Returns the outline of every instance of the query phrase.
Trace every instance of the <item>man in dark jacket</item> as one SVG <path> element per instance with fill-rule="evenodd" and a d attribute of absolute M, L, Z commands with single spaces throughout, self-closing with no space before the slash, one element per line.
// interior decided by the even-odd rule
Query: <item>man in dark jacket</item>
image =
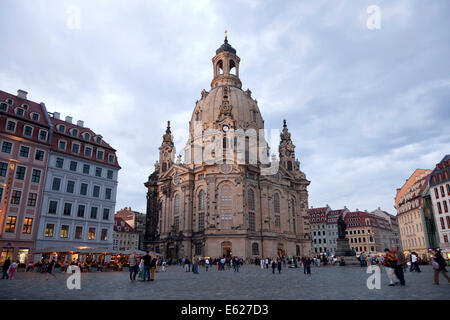
<path fill-rule="evenodd" d="M 5 276 L 7 280 L 9 278 L 8 274 L 8 270 L 11 264 L 10 258 L 8 257 L 4 263 L 2 268 L 3 274 L 2 279 L 5 279 Z"/>
<path fill-rule="evenodd" d="M 149 254 L 149 252 L 147 252 L 146 255 L 143 256 L 144 264 L 144 273 L 143 280 L 145 283 L 146 277 L 148 274 L 148 280 L 146 281 L 150 281 L 150 268 L 151 258 Z"/>

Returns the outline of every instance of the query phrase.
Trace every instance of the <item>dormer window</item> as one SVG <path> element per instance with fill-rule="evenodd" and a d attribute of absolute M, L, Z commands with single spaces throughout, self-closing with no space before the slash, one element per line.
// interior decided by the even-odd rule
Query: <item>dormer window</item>
<path fill-rule="evenodd" d="M 0 110 L 3 111 L 7 111 L 8 104 L 4 102 L 1 102 L 0 105 Z"/>
<path fill-rule="evenodd" d="M 95 140 L 97 144 L 101 144 L 101 138 L 102 137 L 98 136 L 94 138 L 96 139 Z"/>
<path fill-rule="evenodd" d="M 29 106 L 26 104 L 22 104 L 22 108 L 25 110 L 28 110 Z"/>
<path fill-rule="evenodd" d="M 77 137 L 78 135 L 78 130 L 76 129 L 72 129 L 71 132 L 72 136 Z"/>
<path fill-rule="evenodd" d="M 108 154 L 108 159 L 109 163 L 114 163 L 114 157 L 115 159 L 114 155 L 110 154 L 109 156 Z"/>
<path fill-rule="evenodd" d="M 86 132 L 87 133 L 83 133 L 83 138 L 88 141 L 90 140 L 90 134 Z"/>
<path fill-rule="evenodd" d="M 24 114 L 24 110 L 23 108 L 19 108 L 19 107 L 15 109 L 15 111 L 16 115 L 21 116 L 25 115 Z"/>
<path fill-rule="evenodd" d="M 34 121 L 39 121 L 39 115 L 38 113 L 34 113 L 34 112 L 30 114 L 31 119 Z"/>
<path fill-rule="evenodd" d="M 60 133 L 64 133 L 65 131 L 65 126 L 63 125 L 58 125 L 58 127 L 57 128 Z"/>
<path fill-rule="evenodd" d="M 12 100 L 14 99 L 8 98 L 6 101 L 8 105 L 13 105 L 14 101 Z"/>

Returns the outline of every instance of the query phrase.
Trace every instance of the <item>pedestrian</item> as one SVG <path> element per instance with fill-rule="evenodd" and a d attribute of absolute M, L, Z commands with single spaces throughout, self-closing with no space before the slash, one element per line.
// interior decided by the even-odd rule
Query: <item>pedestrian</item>
<path fill-rule="evenodd" d="M 210 263 L 209 258 L 206 258 L 205 261 L 206 272 L 208 272 L 209 265 Z"/>
<path fill-rule="evenodd" d="M 193 261 L 193 272 L 194 274 L 198 274 L 199 273 L 198 270 L 198 266 L 199 260 L 197 256 L 194 256 Z"/>
<path fill-rule="evenodd" d="M 155 270 L 157 265 L 157 261 L 156 257 L 153 257 L 153 258 L 150 263 L 150 270 L 151 274 L 150 281 L 154 281 Z"/>
<path fill-rule="evenodd" d="M 148 250 L 144 256 L 143 255 L 144 266 L 144 270 L 143 281 L 145 282 L 147 278 L 149 279 L 146 281 L 150 281 L 150 273 L 151 255 L 150 257 Z"/>
<path fill-rule="evenodd" d="M 382 262 L 382 263 L 385 267 L 386 271 L 386 273 L 390 282 L 389 286 L 394 286 L 399 282 L 395 273 L 397 263 L 396 255 L 387 248 L 383 251 L 385 251 L 385 256 Z"/>
<path fill-rule="evenodd" d="M 284 265 L 285 261 L 281 259 L 283 258 L 278 258 L 277 265 L 279 274 L 281 273 L 282 265 L 282 260 Z"/>
<path fill-rule="evenodd" d="M 46 280 L 50 279 L 49 278 L 49 275 L 52 275 L 56 280 L 56 275 L 52 273 L 55 265 L 56 263 L 54 256 L 51 261 L 47 266 L 47 271 L 46 269 L 47 275 Z"/>
<path fill-rule="evenodd" d="M 266 269 L 270 268 L 269 267 L 269 260 L 267 257 L 265 260 Z"/>
<path fill-rule="evenodd" d="M 164 259 L 162 262 L 162 272 L 165 272 L 166 270 L 166 262 Z"/>
<path fill-rule="evenodd" d="M 27 266 L 26 272 L 31 271 L 34 269 L 34 264 L 30 261 Z"/>
<path fill-rule="evenodd" d="M 391 248 L 393 253 L 395 254 L 397 261 L 397 263 L 395 269 L 395 273 L 400 282 L 400 285 L 405 286 L 404 269 L 406 266 L 406 259 L 403 252 L 399 250 L 397 246 L 393 245 Z"/>
<path fill-rule="evenodd" d="M 359 257 L 360 262 L 360 266 L 363 267 L 365 267 L 366 261 L 366 256 L 364 252 L 362 252 Z"/>
<path fill-rule="evenodd" d="M 262 257 L 260 260 L 260 268 L 263 269 L 264 269 L 264 260 Z"/>
<path fill-rule="evenodd" d="M 138 275 L 138 281 L 143 281 L 144 273 L 144 260 L 142 259 L 140 259 L 140 262 L 138 266 L 139 270 Z"/>
<path fill-rule="evenodd" d="M 190 262 L 187 256 L 186 256 L 184 260 L 184 268 L 185 272 L 190 272 Z"/>
<path fill-rule="evenodd" d="M 8 256 L 2 267 L 3 274 L 2 279 L 9 279 L 9 277 L 8 273 L 10 265 L 11 265 L 11 261 L 9 257 Z"/>
<path fill-rule="evenodd" d="M 182 260 L 182 268 L 184 269 L 185 268 L 185 264 L 186 258 L 183 257 Z"/>
<path fill-rule="evenodd" d="M 411 265 L 410 272 L 414 271 L 415 269 L 417 272 L 421 272 L 420 267 L 419 269 L 418 257 L 417 253 L 413 252 L 412 252 L 410 256 L 410 261 Z"/>
<path fill-rule="evenodd" d="M 130 277 L 130 281 L 135 281 L 136 279 L 136 274 L 137 274 L 139 270 L 138 271 L 139 266 L 137 257 L 136 256 L 136 252 L 137 251 L 133 250 L 129 257 L 129 267 Z"/>
<path fill-rule="evenodd" d="M 224 255 L 223 258 L 220 260 L 221 268 L 220 270 L 223 271 L 225 270 L 225 266 L 226 260 Z"/>
<path fill-rule="evenodd" d="M 12 280 L 14 278 L 14 274 L 16 270 L 19 263 L 18 259 L 16 262 L 13 261 L 10 266 L 9 269 L 10 276 L 10 280 Z"/>
<path fill-rule="evenodd" d="M 434 271 L 434 280 L 433 284 L 435 285 L 439 285 L 439 276 L 440 272 L 447 280 L 449 285 L 450 283 L 450 279 L 446 273 L 445 267 L 446 263 L 439 250 L 440 249 L 432 249 L 431 254 L 431 261 Z"/>
<path fill-rule="evenodd" d="M 272 273 L 275 274 L 275 270 L 277 266 L 277 262 L 276 262 L 275 258 L 272 258 L 271 267 L 272 265 Z"/>

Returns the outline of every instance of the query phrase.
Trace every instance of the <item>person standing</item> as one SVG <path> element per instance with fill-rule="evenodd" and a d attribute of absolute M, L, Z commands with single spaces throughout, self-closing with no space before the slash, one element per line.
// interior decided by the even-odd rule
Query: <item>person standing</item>
<path fill-rule="evenodd" d="M 449 285 L 450 283 L 450 279 L 446 273 L 445 269 L 446 263 L 439 250 L 435 249 L 433 249 L 431 253 L 432 253 L 431 257 L 431 261 L 434 271 L 434 280 L 433 284 L 435 285 L 439 285 L 439 276 L 440 272 L 447 280 Z"/>
<path fill-rule="evenodd" d="M 393 245 L 391 248 L 393 253 L 395 254 L 397 261 L 397 263 L 395 269 L 395 273 L 400 282 L 400 285 L 405 286 L 404 269 L 406 265 L 406 259 L 403 253 L 403 252 L 398 250 L 398 247 Z"/>
<path fill-rule="evenodd" d="M 282 262 L 284 265 L 285 261 L 284 259 L 283 261 L 283 259 L 279 257 L 277 261 L 277 266 L 279 274 L 281 273 L 282 266 Z"/>
<path fill-rule="evenodd" d="M 265 260 L 266 269 L 270 268 L 269 267 L 269 260 L 267 257 Z"/>
<path fill-rule="evenodd" d="M 205 261 L 206 272 L 208 272 L 209 265 L 210 263 L 209 258 L 206 258 Z"/>
<path fill-rule="evenodd" d="M 136 255 L 136 251 L 134 250 L 129 257 L 129 265 L 130 277 L 130 281 L 135 281 L 136 279 L 136 275 L 138 271 L 138 266 L 139 268 L 138 261 Z"/>
<path fill-rule="evenodd" d="M 148 280 L 146 281 L 150 281 L 150 270 L 151 258 L 148 251 L 147 251 L 145 255 L 143 256 L 144 266 L 144 270 L 143 281 L 145 282 L 148 277 Z"/>
<path fill-rule="evenodd" d="M 264 260 L 262 257 L 260 260 L 260 268 L 263 269 L 264 269 Z"/>
<path fill-rule="evenodd" d="M 275 274 L 275 270 L 277 266 L 277 262 L 276 262 L 275 258 L 273 258 L 271 263 L 272 269 L 272 273 Z"/>
<path fill-rule="evenodd" d="M 162 272 L 165 272 L 166 270 L 166 262 L 164 259 L 162 262 Z"/>
<path fill-rule="evenodd" d="M 56 263 L 54 256 L 49 264 L 48 264 L 47 268 L 46 272 L 47 270 L 47 275 L 46 280 L 50 279 L 49 278 L 49 275 L 52 275 L 56 280 L 56 275 L 52 273 L 55 265 Z"/>
<path fill-rule="evenodd" d="M 14 277 L 14 274 L 16 270 L 19 263 L 19 261 L 15 262 L 12 262 L 9 268 L 10 278 L 11 281 Z"/>
<path fill-rule="evenodd" d="M 410 272 L 414 271 L 415 269 L 417 272 L 421 272 L 420 267 L 419 269 L 418 257 L 417 253 L 413 252 L 412 251 L 410 259 L 411 267 Z"/>
<path fill-rule="evenodd" d="M 144 277 L 144 260 L 142 259 L 141 258 L 138 266 L 139 271 L 138 272 L 138 281 L 143 281 Z"/>
<path fill-rule="evenodd" d="M 220 261 L 221 267 L 221 271 L 224 271 L 225 270 L 225 266 L 226 260 L 224 256 Z"/>
<path fill-rule="evenodd" d="M 154 257 L 151 259 L 150 266 L 150 270 L 151 274 L 150 281 L 154 281 L 155 270 L 157 265 L 157 261 L 156 257 Z"/>
<path fill-rule="evenodd" d="M 3 274 L 2 279 L 9 279 L 8 271 L 11 264 L 11 261 L 9 257 L 8 257 L 4 263 L 2 267 Z"/>
<path fill-rule="evenodd" d="M 395 271 L 397 263 L 396 255 L 387 248 L 383 251 L 385 251 L 385 256 L 382 262 L 382 263 L 385 267 L 386 273 L 390 282 L 389 286 L 396 286 L 394 285 L 399 282 L 396 276 Z"/>
<path fill-rule="evenodd" d="M 194 256 L 193 261 L 193 272 L 194 274 L 198 274 L 199 272 L 198 273 L 198 268 L 199 260 L 197 256 Z"/>

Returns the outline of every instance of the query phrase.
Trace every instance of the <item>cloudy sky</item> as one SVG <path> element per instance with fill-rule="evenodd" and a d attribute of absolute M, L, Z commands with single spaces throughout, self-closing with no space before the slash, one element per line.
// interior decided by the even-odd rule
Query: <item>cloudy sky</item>
<path fill-rule="evenodd" d="M 0 89 L 14 94 L 19 88 L 28 91 L 29 100 L 45 103 L 48 109 L 81 120 L 117 149 L 121 167 L 116 208 L 128 206 L 145 213 L 146 191 L 143 184 L 153 170 L 167 120 L 171 120 L 178 150 L 182 150 L 187 138 L 188 120 L 202 89 L 209 90 L 213 72 L 211 59 L 223 41 L 223 31 L 227 29 L 230 43 L 241 58 L 240 74 L 244 89 L 251 88 L 265 120 L 266 130 L 281 128 L 283 118 L 287 119 L 301 167 L 311 182 L 309 189 L 310 205 L 316 207 L 328 204 L 333 208 L 372 209 L 379 207 L 392 213 L 396 188 L 400 187 L 416 168 L 433 168 L 450 149 L 450 19 L 450 2 L 445 0 L 425 1 L 237 1 L 173 1 L 131 1 L 0 0 Z M 366 22 L 374 13 L 366 10 L 372 4 L 380 8 L 380 29 L 369 29 Z"/>

